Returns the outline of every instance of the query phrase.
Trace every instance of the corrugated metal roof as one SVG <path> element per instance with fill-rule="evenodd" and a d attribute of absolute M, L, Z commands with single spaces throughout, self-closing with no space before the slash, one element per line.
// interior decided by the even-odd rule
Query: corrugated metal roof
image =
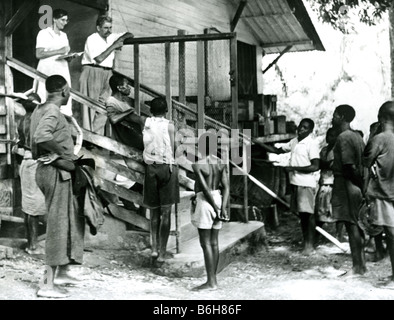
<path fill-rule="evenodd" d="M 259 41 L 267 54 L 272 53 L 280 53 L 289 45 L 293 46 L 289 52 L 317 50 L 325 51 L 324 47 L 309 16 L 308 12 L 302 0 L 248 0 L 240 18 L 250 29 L 255 38 Z M 238 6 L 243 0 L 231 0 Z"/>

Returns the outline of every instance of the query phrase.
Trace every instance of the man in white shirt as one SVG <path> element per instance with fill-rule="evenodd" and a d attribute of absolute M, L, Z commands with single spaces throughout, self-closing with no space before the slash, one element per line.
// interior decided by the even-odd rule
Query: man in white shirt
<path fill-rule="evenodd" d="M 290 162 L 289 166 L 285 168 L 288 173 L 291 186 L 291 211 L 298 213 L 301 220 L 301 226 L 304 239 L 304 248 L 303 253 L 308 256 L 313 252 L 315 236 L 315 230 L 316 226 L 314 212 L 315 202 L 315 198 L 317 183 L 313 172 L 319 171 L 319 147 L 317 141 L 311 137 L 314 127 L 314 122 L 310 119 L 306 119 L 302 119 L 298 127 L 298 136 L 280 148 L 275 147 L 261 143 L 253 139 L 253 142 L 259 145 L 269 152 L 279 154 L 290 152 Z"/>
<path fill-rule="evenodd" d="M 115 51 L 120 49 L 123 45 L 123 41 L 134 36 L 128 32 L 121 34 L 112 34 L 112 19 L 107 16 L 100 16 L 96 22 L 97 32 L 88 37 L 85 44 L 84 54 L 82 60 L 82 73 L 80 77 L 80 92 L 95 100 L 105 103 L 106 99 L 111 95 L 111 90 L 109 86 L 109 80 L 112 75 L 112 70 L 114 65 Z M 86 129 L 102 135 L 104 135 L 104 130 L 107 119 L 106 115 L 97 113 L 86 106 L 83 106 L 82 115 L 82 126 Z"/>

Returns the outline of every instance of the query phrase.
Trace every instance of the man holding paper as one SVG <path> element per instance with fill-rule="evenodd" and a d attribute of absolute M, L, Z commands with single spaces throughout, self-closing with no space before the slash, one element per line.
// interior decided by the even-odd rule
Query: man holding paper
<path fill-rule="evenodd" d="M 87 38 L 85 45 L 84 55 L 82 61 L 82 73 L 80 77 L 80 92 L 97 101 L 105 102 L 111 94 L 111 90 L 109 84 L 109 80 L 112 75 L 112 70 L 114 65 L 115 51 L 121 49 L 123 45 L 123 41 L 134 36 L 128 32 L 120 34 L 112 34 L 112 19 L 108 16 L 98 16 L 96 26 L 98 31 Z M 82 115 L 83 127 L 86 129 L 102 135 L 104 135 L 104 130 L 107 119 L 107 115 L 97 113 L 86 106 L 83 106 Z"/>

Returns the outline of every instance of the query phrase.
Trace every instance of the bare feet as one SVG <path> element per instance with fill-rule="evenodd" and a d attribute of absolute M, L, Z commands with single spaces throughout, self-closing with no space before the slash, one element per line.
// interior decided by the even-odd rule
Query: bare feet
<path fill-rule="evenodd" d="M 72 286 L 76 286 L 81 283 L 81 280 L 78 279 L 74 277 L 67 275 L 62 275 L 55 277 L 54 282 L 55 285 L 61 285 Z"/>
<path fill-rule="evenodd" d="M 352 270 L 347 271 L 340 275 L 338 276 L 341 277 L 343 279 L 349 279 L 363 277 L 366 272 L 366 270 L 365 270 L 358 272 L 357 273 L 354 269 L 350 269 Z"/>
<path fill-rule="evenodd" d="M 38 297 L 51 298 L 55 298 L 59 299 L 69 297 L 70 295 L 67 291 L 59 289 L 59 288 L 55 286 L 52 288 L 41 288 L 37 291 L 37 295 Z"/>
<path fill-rule="evenodd" d="M 309 256 L 315 253 L 315 250 L 314 249 L 309 247 L 305 247 L 302 251 L 302 254 L 306 256 Z"/>
<path fill-rule="evenodd" d="M 392 276 L 380 279 L 376 286 L 383 289 L 394 290 L 394 277 Z"/>
<path fill-rule="evenodd" d="M 387 254 L 383 253 L 375 252 L 373 259 L 373 262 L 378 262 L 384 260 L 387 256 Z"/>
<path fill-rule="evenodd" d="M 201 291 L 205 290 L 210 291 L 214 291 L 218 289 L 217 285 L 212 285 L 208 283 L 206 283 L 202 285 L 194 288 L 193 287 L 192 291 Z"/>
<path fill-rule="evenodd" d="M 45 250 L 42 248 L 36 248 L 34 249 L 30 248 L 26 248 L 25 251 L 30 255 L 43 255 L 45 254 Z"/>
<path fill-rule="evenodd" d="M 160 262 L 164 262 L 165 260 L 174 258 L 174 255 L 172 253 L 168 252 L 167 252 L 164 254 L 159 253 L 157 260 Z"/>

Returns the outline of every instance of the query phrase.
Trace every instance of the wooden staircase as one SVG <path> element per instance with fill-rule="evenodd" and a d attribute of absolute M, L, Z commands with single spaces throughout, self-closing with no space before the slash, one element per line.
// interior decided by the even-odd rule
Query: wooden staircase
<path fill-rule="evenodd" d="M 140 184 L 144 183 L 144 164 L 141 151 L 122 144 L 110 138 L 82 129 L 83 140 L 100 148 L 103 152 L 93 152 L 83 147 L 78 155 L 94 159 L 96 164 L 95 179 L 96 185 L 106 192 L 115 196 L 114 198 L 122 198 L 141 206 L 143 201 L 141 193 L 134 192 L 118 185 L 113 180 L 117 174 Z M 192 172 L 190 163 L 186 162 L 180 168 L 179 178 L 181 190 L 181 201 L 177 206 L 173 206 L 172 229 L 171 236 L 169 240 L 168 248 L 176 255 L 171 264 L 176 265 L 203 265 L 201 251 L 196 228 L 190 224 L 190 199 L 194 192 L 194 181 L 188 177 Z M 234 222 L 226 225 L 222 234 L 221 244 L 221 253 L 227 252 L 236 242 L 231 234 L 236 235 L 239 240 L 247 237 L 256 232 L 260 233 L 264 231 L 264 224 L 256 221 L 247 225 L 242 223 Z M 109 214 L 114 218 L 137 227 L 148 236 L 150 230 L 149 209 L 145 218 L 134 211 L 126 209 L 114 200 L 109 206 Z M 190 127 L 183 121 L 176 120 L 197 117 L 197 112 L 190 107 L 173 100 L 173 106 L 175 123 L 178 128 L 186 128 L 195 133 L 197 128 Z M 43 74 L 19 61 L 8 56 L 6 65 L 38 81 L 44 81 L 47 77 Z M 85 105 L 99 113 L 107 113 L 104 105 L 87 97 L 72 89 L 71 96 L 73 100 Z M 224 128 L 229 130 L 230 128 L 206 116 L 205 122 L 216 128 Z M 141 90 L 153 97 L 152 98 L 163 95 L 142 85 Z M 149 107 L 145 105 L 141 108 L 141 113 L 149 113 Z M 127 165 L 120 163 L 120 159 L 126 160 Z M 79 133 L 74 129 L 73 133 L 76 137 Z M 127 77 L 132 84 L 134 81 Z M 224 255 L 222 261 L 227 260 Z"/>

